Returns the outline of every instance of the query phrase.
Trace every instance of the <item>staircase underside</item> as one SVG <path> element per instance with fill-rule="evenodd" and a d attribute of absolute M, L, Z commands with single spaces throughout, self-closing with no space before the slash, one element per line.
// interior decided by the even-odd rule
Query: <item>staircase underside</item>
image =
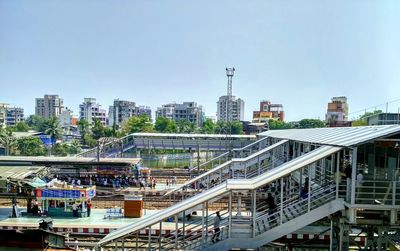
<path fill-rule="evenodd" d="M 342 199 L 335 199 L 315 209 L 283 224 L 273 228 L 254 238 L 230 238 L 217 243 L 211 246 L 207 246 L 202 250 L 229 250 L 233 248 L 248 249 L 254 249 L 260 247 L 269 243 L 270 242 L 304 227 L 336 212 L 344 209 L 344 203 Z"/>

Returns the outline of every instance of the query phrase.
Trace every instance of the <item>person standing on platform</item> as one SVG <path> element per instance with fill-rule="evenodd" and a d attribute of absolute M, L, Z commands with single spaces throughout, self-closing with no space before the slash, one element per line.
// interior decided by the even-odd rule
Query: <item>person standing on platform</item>
<path fill-rule="evenodd" d="M 221 219 L 219 211 L 216 212 L 216 217 L 214 219 L 214 233 L 212 237 L 212 242 L 214 243 L 220 241 L 220 223 Z"/>
<path fill-rule="evenodd" d="M 74 217 L 78 217 L 78 207 L 77 203 L 74 202 L 72 206 L 73 216 Z"/>
<path fill-rule="evenodd" d="M 275 213 L 277 212 L 277 206 L 275 202 L 275 200 L 271 193 L 268 193 L 266 200 L 266 203 L 268 207 L 268 214 L 270 218 L 271 223 L 275 223 L 276 221 L 276 217 Z"/>
<path fill-rule="evenodd" d="M 88 200 L 87 203 L 86 208 L 87 206 L 87 217 L 90 217 L 91 211 L 91 209 L 92 205 L 90 200 Z"/>

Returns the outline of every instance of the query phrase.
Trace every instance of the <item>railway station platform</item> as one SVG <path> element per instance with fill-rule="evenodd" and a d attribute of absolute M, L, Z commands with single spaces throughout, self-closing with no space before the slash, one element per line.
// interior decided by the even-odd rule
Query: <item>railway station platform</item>
<path fill-rule="evenodd" d="M 160 210 L 145 210 L 145 215 L 141 218 L 125 218 L 105 219 L 104 216 L 106 212 L 106 209 L 92 209 L 91 217 L 81 218 L 53 218 L 53 231 L 62 234 L 82 235 L 95 236 L 93 235 L 103 236 L 127 224 L 138 222 L 142 220 L 145 216 L 152 215 Z M 8 230 L 12 229 L 17 230 L 35 229 L 38 227 L 41 217 L 30 217 L 8 218 L 8 214 L 11 212 L 11 208 L 7 207 L 0 207 L 0 229 Z M 300 241 L 324 241 L 329 242 L 330 238 L 330 232 L 325 230 L 329 228 L 326 226 L 307 226 L 295 232 L 282 237 L 280 241 L 289 241 L 293 242 Z M 164 222 L 163 225 L 162 234 L 172 234 L 176 226 L 175 222 Z M 362 234 L 355 239 L 360 245 L 364 245 L 366 238 Z M 150 236 L 157 236 L 160 234 L 159 229 L 151 229 Z M 149 236 L 149 230 L 147 229 L 140 231 L 139 235 L 144 236 Z M 185 235 L 197 234 L 188 230 Z M 184 224 L 178 222 L 179 227 Z M 84 243 L 80 243 L 81 247 Z"/>

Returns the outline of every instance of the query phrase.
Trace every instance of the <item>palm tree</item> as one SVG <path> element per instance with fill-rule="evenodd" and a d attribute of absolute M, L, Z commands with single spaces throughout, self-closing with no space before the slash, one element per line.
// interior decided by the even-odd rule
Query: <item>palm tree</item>
<path fill-rule="evenodd" d="M 45 134 L 49 135 L 51 139 L 52 150 L 53 150 L 54 144 L 56 140 L 56 139 L 60 138 L 61 134 L 61 130 L 59 121 L 57 117 L 51 117 L 47 122 L 47 129 L 45 130 Z"/>
<path fill-rule="evenodd" d="M 7 157 L 10 153 L 11 148 L 15 145 L 16 140 L 12 135 L 11 131 L 7 131 L 2 129 L 0 131 L 0 144 L 5 150 L 5 154 Z"/>

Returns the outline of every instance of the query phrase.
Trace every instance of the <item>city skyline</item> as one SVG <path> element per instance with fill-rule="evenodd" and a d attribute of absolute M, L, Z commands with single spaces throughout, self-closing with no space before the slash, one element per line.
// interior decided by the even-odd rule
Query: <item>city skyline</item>
<path fill-rule="evenodd" d="M 216 116 L 216 103 L 219 97 L 226 94 L 226 82 L 225 67 L 235 67 L 236 71 L 233 80 L 233 94 L 246 101 L 245 120 L 251 120 L 252 111 L 256 110 L 260 100 L 269 99 L 284 106 L 288 122 L 306 118 L 325 118 L 326 104 L 332 96 L 346 96 L 349 101 L 349 113 L 399 98 L 400 88 L 399 60 L 400 48 L 400 21 L 397 17 L 400 7 L 400 3 L 396 1 L 375 2 L 351 1 L 336 1 L 332 3 L 309 1 L 288 4 L 278 2 L 256 1 L 250 3 L 237 1 L 190 3 L 176 1 L 151 3 L 143 1 L 133 2 L 123 1 L 119 4 L 72 1 L 56 4 L 51 1 L 32 2 L 28 1 L 1 1 L 0 8 L 0 100 L 13 106 L 24 107 L 26 116 L 34 113 L 34 99 L 45 94 L 59 94 L 65 101 L 65 106 L 77 112 L 79 103 L 86 97 L 94 97 L 106 108 L 115 99 L 130 100 L 150 106 L 154 111 L 157 106 L 172 102 L 194 101 L 202 105 L 207 116 Z M 298 103 L 302 104 L 301 114 L 298 109 Z"/>

